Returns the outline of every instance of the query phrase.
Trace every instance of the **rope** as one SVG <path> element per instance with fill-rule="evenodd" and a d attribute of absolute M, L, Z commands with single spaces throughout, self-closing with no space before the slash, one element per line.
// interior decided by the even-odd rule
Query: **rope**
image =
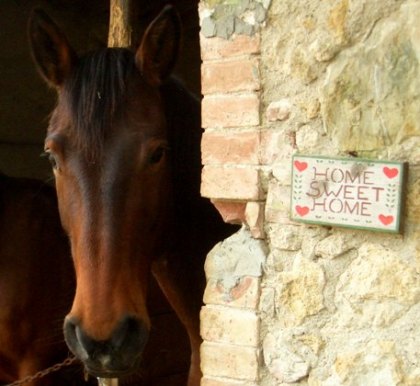
<path fill-rule="evenodd" d="M 42 370 L 38 372 L 33 375 L 27 376 L 21 379 L 9 384 L 5 385 L 6 386 L 18 386 L 44 377 L 51 373 L 56 372 L 63 368 L 71 365 L 78 361 L 77 357 L 66 358 L 63 362 L 54 365 L 46 369 Z"/>

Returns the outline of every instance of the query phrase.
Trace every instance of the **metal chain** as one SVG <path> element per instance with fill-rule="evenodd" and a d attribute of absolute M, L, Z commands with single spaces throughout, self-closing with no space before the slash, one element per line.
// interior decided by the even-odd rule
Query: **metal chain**
<path fill-rule="evenodd" d="M 71 365 L 78 361 L 77 357 L 66 358 L 63 362 L 54 365 L 46 369 L 42 370 L 38 372 L 33 375 L 27 376 L 23 378 L 22 379 L 6 385 L 4 386 L 17 386 L 42 378 L 51 373 L 56 372 L 63 368 Z"/>

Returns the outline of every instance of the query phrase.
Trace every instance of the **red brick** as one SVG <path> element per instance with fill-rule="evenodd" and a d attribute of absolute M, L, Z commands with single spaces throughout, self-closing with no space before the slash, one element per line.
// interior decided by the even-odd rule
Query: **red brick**
<path fill-rule="evenodd" d="M 201 366 L 204 376 L 213 376 L 224 377 L 242 380 L 256 381 L 258 378 L 258 371 L 260 359 L 259 354 L 259 350 L 254 348 L 248 347 L 225 344 L 213 343 L 205 341 L 201 346 Z"/>
<path fill-rule="evenodd" d="M 203 62 L 201 69 L 201 76 L 202 94 L 220 93 L 224 93 L 240 91 L 252 91 L 260 89 L 259 66 L 257 58 L 234 60 L 219 62 Z"/>
<path fill-rule="evenodd" d="M 229 307 L 246 308 L 256 310 L 258 306 L 260 295 L 260 279 L 252 276 L 245 276 L 238 278 L 236 285 L 232 288 L 225 288 L 222 282 L 216 278 L 210 277 L 209 276 L 204 294 L 204 300 L 205 304 L 213 304 L 231 306 Z"/>
<path fill-rule="evenodd" d="M 237 56 L 256 54 L 260 53 L 260 38 L 259 34 L 254 35 L 254 36 L 238 35 L 233 36 L 229 41 L 218 37 L 207 38 L 200 34 L 200 38 L 201 56 L 202 60 L 206 60 L 226 58 L 231 58 Z"/>
<path fill-rule="evenodd" d="M 259 97 L 257 93 L 245 93 L 247 94 L 212 96 L 205 96 L 202 101 L 202 126 L 205 128 L 221 128 L 236 127 L 257 126 L 260 124 L 259 107 Z"/>
<path fill-rule="evenodd" d="M 202 338 L 208 341 L 255 347 L 259 345 L 259 332 L 260 320 L 256 313 L 253 311 L 221 306 L 205 306 L 201 309 L 200 316 L 200 329 Z"/>
<path fill-rule="evenodd" d="M 261 195 L 259 171 L 255 169 L 245 168 L 226 168 L 218 166 L 207 166 L 209 165 L 203 167 L 202 175 L 201 194 L 205 197 L 217 199 L 225 199 L 229 200 L 233 199 L 242 200 L 258 200 Z"/>
<path fill-rule="evenodd" d="M 207 377 L 203 377 L 201 381 L 201 386 L 257 386 L 257 384 L 255 383 L 249 383 L 248 381 L 244 381 L 234 380 L 226 378 L 222 379 L 218 377 L 217 378 Z"/>
<path fill-rule="evenodd" d="M 202 162 L 204 165 L 213 164 L 220 164 L 224 165 L 229 164 L 251 164 L 258 165 L 259 161 L 259 153 L 260 135 L 258 131 L 240 131 L 236 132 L 228 131 L 221 131 L 217 132 L 213 131 L 206 131 L 203 135 L 201 144 L 202 156 Z"/>
<path fill-rule="evenodd" d="M 237 202 L 217 200 L 212 200 L 213 205 L 214 205 L 221 215 L 223 219 L 226 223 L 237 224 L 241 224 L 245 222 L 245 216 L 246 202 Z"/>
<path fill-rule="evenodd" d="M 260 202 L 251 202 L 253 201 L 247 203 L 245 214 L 246 222 L 250 230 L 253 237 L 258 239 L 262 239 L 265 237 L 264 228 L 264 203 Z"/>

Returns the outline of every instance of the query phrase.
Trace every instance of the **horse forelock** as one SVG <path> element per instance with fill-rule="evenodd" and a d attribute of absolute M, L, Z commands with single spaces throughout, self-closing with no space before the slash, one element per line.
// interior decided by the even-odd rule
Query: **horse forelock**
<path fill-rule="evenodd" d="M 135 71 L 134 57 L 133 53 L 127 49 L 119 48 L 98 50 L 81 58 L 68 80 L 64 83 L 63 92 L 64 102 L 68 107 L 72 121 L 70 126 L 71 134 L 77 146 L 90 158 L 96 158 L 101 152 L 105 137 L 109 132 L 118 114 L 123 112 L 122 107 L 126 99 L 127 83 L 130 76 Z"/>
<path fill-rule="evenodd" d="M 111 132 L 117 118 L 127 113 L 128 87 L 130 80 L 137 71 L 134 59 L 134 55 L 130 50 L 122 48 L 106 48 L 86 55 L 80 59 L 72 74 L 63 85 L 61 102 L 70 115 L 71 123 L 68 128 L 69 133 L 79 150 L 91 161 L 95 162 L 101 154 L 106 137 Z M 177 80 L 170 78 L 161 86 L 160 91 L 165 108 L 163 113 L 166 117 L 169 145 L 171 149 L 171 161 L 173 173 L 177 176 L 175 180 L 181 185 L 191 186 L 191 183 L 199 184 L 201 171 L 200 154 L 200 141 L 201 137 L 200 120 L 200 108 L 199 101 Z"/>

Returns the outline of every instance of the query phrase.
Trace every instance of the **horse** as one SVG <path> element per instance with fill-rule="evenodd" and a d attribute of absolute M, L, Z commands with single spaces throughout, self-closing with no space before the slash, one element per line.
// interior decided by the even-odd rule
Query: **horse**
<path fill-rule="evenodd" d="M 84 386 L 97 384 L 94 379 L 86 380 L 78 362 L 71 360 L 62 332 L 62 322 L 71 305 L 75 289 L 75 281 L 68 240 L 61 226 L 57 206 L 57 201 L 55 189 L 41 181 L 24 178 L 13 178 L 0 173 L 0 386 L 30 378 L 25 384 L 31 386 Z M 169 312 L 168 307 L 155 283 L 152 281 L 148 304 L 154 327 L 143 360 L 142 374 L 147 376 L 156 386 L 172 386 L 185 384 L 185 374 L 188 369 L 189 348 L 186 343 L 187 339 L 178 320 Z M 60 366 L 51 373 L 47 370 L 67 361 L 66 366 Z M 34 374 L 46 371 L 44 376 L 33 378 Z M 165 331 L 170 324 L 172 335 Z"/>
<path fill-rule="evenodd" d="M 203 264 L 206 254 L 216 243 L 232 234 L 238 228 L 225 223 L 210 201 L 200 196 L 201 169 L 200 152 L 201 133 L 200 104 L 172 74 L 177 59 L 181 36 L 181 23 L 176 10 L 168 4 L 146 28 L 138 47 L 134 52 L 125 48 L 104 48 L 79 56 L 58 26 L 40 9 L 33 10 L 28 29 L 32 56 L 43 79 L 57 91 L 57 104 L 52 113 L 45 140 L 45 147 L 54 171 L 61 222 L 69 238 L 76 277 L 76 291 L 70 311 L 64 321 L 64 334 L 68 347 L 82 363 L 89 374 L 102 378 L 119 378 L 122 384 L 130 384 L 130 377 L 138 373 L 152 326 L 147 303 L 149 276 L 153 276 L 187 332 L 191 349 L 187 386 L 198 386 L 201 378 L 199 350 L 201 344 L 199 315 L 205 283 Z M 151 383 L 143 378 L 143 386 Z"/>
<path fill-rule="evenodd" d="M 34 374 L 68 358 L 69 351 L 64 341 L 61 327 L 63 319 L 71 305 L 74 294 L 75 280 L 67 237 L 62 229 L 58 213 L 56 196 L 54 189 L 39 181 L 28 179 L 9 177 L 0 173 L 0 384 L 6 384 Z M 82 385 L 83 373 L 74 366 L 47 375 L 40 379 L 27 383 L 31 386 L 69 385 Z"/>

